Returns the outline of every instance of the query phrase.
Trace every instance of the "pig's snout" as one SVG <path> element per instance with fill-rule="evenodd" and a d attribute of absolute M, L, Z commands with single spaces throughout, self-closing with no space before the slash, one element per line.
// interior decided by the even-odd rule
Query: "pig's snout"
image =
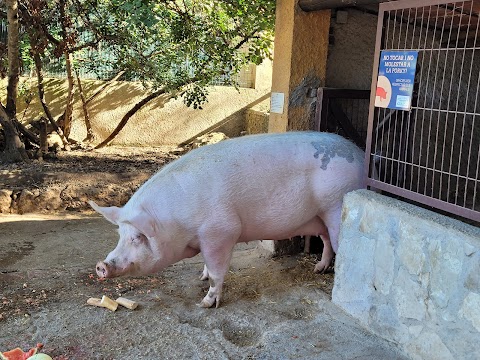
<path fill-rule="evenodd" d="M 101 261 L 96 264 L 96 272 L 99 277 L 104 278 L 112 277 L 112 272 L 113 274 L 112 267 L 112 266 L 107 263 Z"/>

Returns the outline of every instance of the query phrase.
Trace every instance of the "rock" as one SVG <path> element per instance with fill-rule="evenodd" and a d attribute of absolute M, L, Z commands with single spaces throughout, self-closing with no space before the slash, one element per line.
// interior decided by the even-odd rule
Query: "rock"
<path fill-rule="evenodd" d="M 16 207 L 19 214 L 23 214 L 31 212 L 35 212 L 37 209 L 35 202 L 35 194 L 29 190 L 23 189 L 19 195 L 16 200 Z"/>
<path fill-rule="evenodd" d="M 39 209 L 46 210 L 57 210 L 64 209 L 64 204 L 61 198 L 58 190 L 48 189 L 40 194 L 36 199 L 36 205 Z"/>
<path fill-rule="evenodd" d="M 12 191 L 3 189 L 1 190 L 0 191 L 0 213 L 10 213 L 10 209 L 12 204 Z"/>
<path fill-rule="evenodd" d="M 196 138 L 191 144 L 191 148 L 194 149 L 202 146 L 216 143 L 224 140 L 229 138 L 223 133 L 218 132 L 214 132 L 212 133 L 206 134 Z"/>

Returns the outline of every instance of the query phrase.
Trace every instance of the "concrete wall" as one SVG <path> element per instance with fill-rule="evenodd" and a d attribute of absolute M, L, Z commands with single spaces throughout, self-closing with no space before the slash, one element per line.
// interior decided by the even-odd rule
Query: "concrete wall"
<path fill-rule="evenodd" d="M 308 130 L 313 120 L 315 98 L 308 97 L 309 89 L 314 89 L 325 85 L 326 62 L 328 50 L 328 35 L 330 20 L 330 10 L 306 13 L 301 10 L 297 4 L 298 0 L 277 0 L 276 15 L 273 70 L 271 92 L 284 94 L 283 112 L 270 112 L 269 132 L 282 132 L 290 130 Z"/>
<path fill-rule="evenodd" d="M 209 102 L 203 106 L 203 111 L 185 107 L 181 98 L 166 102 L 165 97 L 161 97 L 147 104 L 133 117 L 112 143 L 119 145 L 132 145 L 151 146 L 177 144 L 181 143 L 209 129 L 228 132 L 228 136 L 238 136 L 245 128 L 246 110 L 252 107 L 257 107 L 267 99 L 270 93 L 272 68 L 271 61 L 267 60 L 262 65 L 258 66 L 255 81 L 255 89 L 243 88 L 239 91 L 230 87 L 215 86 L 210 89 Z M 104 93 L 89 104 L 89 111 L 93 128 L 98 142 L 104 139 L 112 132 L 126 112 L 147 94 L 140 83 L 117 81 L 109 87 Z M 66 98 L 66 80 L 56 79 L 47 79 L 45 85 L 47 102 L 55 118 L 63 112 Z M 33 91 L 34 99 L 27 108 L 21 97 L 18 102 L 18 119 L 24 122 L 39 118 L 43 114 L 36 93 L 36 81 L 32 79 L 29 83 Z M 76 93 L 73 117 L 74 116 L 71 137 L 76 140 L 83 140 L 86 135 L 80 98 Z M 100 81 L 84 81 L 83 86 L 88 96 L 94 93 L 104 83 Z M 0 97 L 5 96 L 0 92 Z"/>
<path fill-rule="evenodd" d="M 342 214 L 343 220 L 337 257 L 333 301 L 358 320 L 370 330 L 386 339 L 394 342 L 413 359 L 480 359 L 480 349 L 478 345 L 480 338 L 480 229 L 463 223 L 367 190 L 360 190 L 346 195 Z"/>
<path fill-rule="evenodd" d="M 331 23 L 331 38 L 328 53 L 326 77 L 326 87 L 353 89 L 369 90 L 371 86 L 376 34 L 377 16 L 354 9 L 345 9 L 333 11 Z"/>

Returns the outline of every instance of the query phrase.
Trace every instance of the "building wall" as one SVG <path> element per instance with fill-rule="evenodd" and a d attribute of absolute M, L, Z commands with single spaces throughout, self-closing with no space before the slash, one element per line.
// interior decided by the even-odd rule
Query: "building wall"
<path fill-rule="evenodd" d="M 215 86 L 210 88 L 209 100 L 200 111 L 185 106 L 181 98 L 168 101 L 162 96 L 150 102 L 134 115 L 112 143 L 118 145 L 130 145 L 151 146 L 179 144 L 209 129 L 228 131 L 228 136 L 238 136 L 246 127 L 245 121 L 247 108 L 258 106 L 269 97 L 271 82 L 271 61 L 267 60 L 257 68 L 255 89 L 242 88 L 238 91 L 232 87 Z M 117 81 L 110 86 L 97 98 L 89 104 L 89 112 L 93 129 L 98 142 L 106 138 L 115 128 L 125 114 L 140 100 L 147 95 L 141 83 Z M 67 86 L 65 80 L 49 78 L 45 80 L 46 99 L 54 117 L 57 118 L 64 110 Z M 19 97 L 17 117 L 20 121 L 26 122 L 44 115 L 36 93 L 36 81 L 32 80 L 28 84 L 34 97 L 28 108 L 23 100 Z M 71 138 L 82 141 L 86 136 L 86 132 L 81 102 L 77 91 L 75 98 Z M 83 85 L 88 97 L 104 84 L 103 81 L 83 81 Z M 0 97 L 6 96 L 0 93 Z"/>
<path fill-rule="evenodd" d="M 332 298 L 334 302 L 376 334 L 395 343 L 413 359 L 479 359 L 480 315 L 480 229 L 412 205 L 365 190 L 360 190 L 346 195 L 342 215 L 343 219 L 335 268 L 335 282 Z"/>
<path fill-rule="evenodd" d="M 279 113 L 271 112 L 269 123 L 269 132 L 282 132 L 292 130 L 308 130 L 313 120 L 315 98 L 309 96 L 310 89 L 314 89 L 325 85 L 326 61 L 328 50 L 328 32 L 330 21 L 330 10 L 307 13 L 301 10 L 297 4 L 298 0 L 278 0 L 276 10 L 274 57 L 271 93 L 279 93 L 284 94 L 283 112 Z"/>
<path fill-rule="evenodd" d="M 377 20 L 377 16 L 354 9 L 341 9 L 332 13 L 330 42 L 328 53 L 326 76 L 325 86 L 335 88 L 369 90 L 371 85 L 376 33 Z"/>

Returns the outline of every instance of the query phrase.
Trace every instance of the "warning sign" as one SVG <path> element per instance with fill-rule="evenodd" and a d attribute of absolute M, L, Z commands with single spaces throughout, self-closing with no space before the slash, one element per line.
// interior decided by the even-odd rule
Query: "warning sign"
<path fill-rule="evenodd" d="M 377 81 L 375 104 L 376 107 L 404 110 L 410 110 L 413 91 L 418 51 L 382 51 L 380 55 L 379 69 Z"/>

